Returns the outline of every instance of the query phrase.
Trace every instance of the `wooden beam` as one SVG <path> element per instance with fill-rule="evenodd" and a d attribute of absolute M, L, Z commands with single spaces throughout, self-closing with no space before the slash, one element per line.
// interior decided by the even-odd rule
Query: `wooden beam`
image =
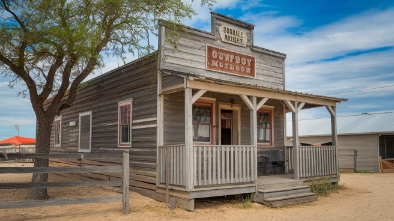
<path fill-rule="evenodd" d="M 299 153 L 298 151 L 299 147 L 299 143 L 298 124 L 298 111 L 297 102 L 294 103 L 294 107 L 290 102 L 288 102 L 294 110 L 294 111 L 292 114 L 292 123 L 293 143 L 293 159 L 294 179 L 298 179 L 300 178 L 299 171 Z"/>
<path fill-rule="evenodd" d="M 188 80 L 187 86 L 194 89 L 202 89 L 210 91 L 215 92 L 230 94 L 234 94 L 238 95 L 241 94 L 249 96 L 264 97 L 272 99 L 283 100 L 288 100 L 307 103 L 309 104 L 325 106 L 335 106 L 337 102 L 341 102 L 340 98 L 339 100 L 330 99 L 325 99 L 321 97 L 313 97 L 312 95 L 298 94 L 286 91 L 280 92 L 282 91 L 270 91 L 268 90 L 248 88 L 235 86 L 215 84 L 216 83 L 203 82 L 195 80 Z"/>
<path fill-rule="evenodd" d="M 256 111 L 260 109 L 269 99 L 270 98 L 262 98 L 264 99 L 260 100 L 260 102 L 258 102 L 256 109 Z"/>
<path fill-rule="evenodd" d="M 110 202 L 119 201 L 121 198 L 121 196 L 108 196 L 106 197 L 101 197 L 79 198 L 63 199 L 51 200 L 43 200 L 25 201 L 5 202 L 1 202 L 0 204 L 0 209 L 21 208 L 35 207 L 46 206 L 66 205 L 73 204 L 82 204 L 91 203 Z"/>
<path fill-rule="evenodd" d="M 123 157 L 122 180 L 123 183 L 122 188 L 122 196 L 123 214 L 125 215 L 129 214 L 130 209 L 129 198 L 130 198 L 129 189 L 130 169 L 130 160 L 129 153 L 130 152 L 126 151 L 123 153 Z"/>
<path fill-rule="evenodd" d="M 104 173 L 102 172 L 115 173 L 119 173 L 122 171 L 121 166 L 83 166 L 79 167 L 0 167 L 0 174 L 5 173 L 84 173 L 99 172 Z"/>
<path fill-rule="evenodd" d="M 195 93 L 192 97 L 192 103 L 194 103 L 208 90 L 199 90 L 199 91 Z"/>
<path fill-rule="evenodd" d="M 336 115 L 336 114 L 333 108 L 335 108 L 335 106 L 333 107 L 329 106 L 325 106 L 328 111 L 330 114 L 330 115 L 335 117 Z"/>
<path fill-rule="evenodd" d="M 254 107 L 252 103 L 248 97 L 249 96 L 243 95 L 239 95 L 241 98 L 243 100 L 250 110 L 253 110 L 254 108 Z"/>
<path fill-rule="evenodd" d="M 43 188 L 64 187 L 84 187 L 93 186 L 97 187 L 104 186 L 120 186 L 123 184 L 119 181 L 77 181 L 73 182 L 38 182 L 32 183 L 34 182 L 22 183 L 0 183 L 0 189 L 15 189 L 34 188 Z"/>
<path fill-rule="evenodd" d="M 286 105 L 291 111 L 291 112 L 295 113 L 296 111 L 296 109 L 291 102 L 292 101 L 286 100 L 284 100 L 284 102 Z"/>
<path fill-rule="evenodd" d="M 301 111 L 305 104 L 304 101 L 302 104 L 301 102 L 298 106 L 298 111 Z"/>
<path fill-rule="evenodd" d="M 185 174 L 185 186 L 187 190 L 191 190 L 194 189 L 194 175 L 195 173 L 194 168 L 193 147 L 193 136 L 192 129 L 193 125 L 192 112 L 192 89 L 190 88 L 185 88 L 185 143 L 185 158 L 184 162 Z"/>

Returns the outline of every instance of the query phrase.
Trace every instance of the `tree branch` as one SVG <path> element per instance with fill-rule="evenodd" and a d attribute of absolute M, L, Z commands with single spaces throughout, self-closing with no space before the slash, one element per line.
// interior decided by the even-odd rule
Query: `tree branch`
<path fill-rule="evenodd" d="M 6 11 L 10 13 L 15 19 L 22 28 L 24 32 L 27 32 L 26 26 L 25 25 L 13 11 L 11 10 L 10 9 L 7 5 L 5 1 L 6 0 L 2 0 L 2 3 Z"/>

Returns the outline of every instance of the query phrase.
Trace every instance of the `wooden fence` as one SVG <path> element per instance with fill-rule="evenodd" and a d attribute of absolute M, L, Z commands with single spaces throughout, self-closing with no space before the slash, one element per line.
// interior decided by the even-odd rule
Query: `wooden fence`
<path fill-rule="evenodd" d="M 124 152 L 122 163 L 118 166 L 91 166 L 69 167 L 0 167 L 0 175 L 6 173 L 89 173 L 122 173 L 122 181 L 81 181 L 59 182 L 40 182 L 18 183 L 0 183 L 0 189 L 46 188 L 61 187 L 80 187 L 93 186 L 97 187 L 101 186 L 122 187 L 122 196 L 109 196 L 80 198 L 62 199 L 44 200 L 35 200 L 11 202 L 0 202 L 0 209 L 15 208 L 22 208 L 44 206 L 92 203 L 105 202 L 122 201 L 124 215 L 129 214 L 129 179 L 130 173 L 129 156 L 129 152 Z M 121 160 L 121 158 L 112 154 L 79 154 L 68 153 L 64 154 L 27 154 L 23 157 L 30 158 L 55 159 L 64 159 L 87 158 L 97 160 L 102 159 L 109 160 L 113 159 L 117 160 Z"/>
<path fill-rule="evenodd" d="M 194 165 L 188 165 L 193 167 L 193 186 L 197 187 L 228 184 L 233 184 L 249 182 L 253 182 L 257 180 L 256 173 L 257 168 L 256 155 L 256 146 L 240 145 L 193 145 L 193 153 Z M 159 165 L 159 180 L 161 184 L 181 186 L 185 185 L 184 179 L 185 177 L 185 168 L 188 164 L 183 160 L 186 159 L 185 152 L 185 145 L 171 145 L 159 147 L 159 157 L 158 155 Z"/>
<path fill-rule="evenodd" d="M 332 175 L 337 175 L 337 167 L 338 163 L 336 153 L 336 146 L 299 146 L 298 153 L 299 157 L 298 164 L 299 165 L 294 165 L 295 159 L 294 161 L 295 152 L 292 147 L 287 147 L 287 159 L 289 170 L 294 168 L 298 166 L 299 178 L 304 178 L 321 176 Z"/>

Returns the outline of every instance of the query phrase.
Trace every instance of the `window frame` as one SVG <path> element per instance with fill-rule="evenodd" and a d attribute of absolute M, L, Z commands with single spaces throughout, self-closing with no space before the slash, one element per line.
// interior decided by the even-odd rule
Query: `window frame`
<path fill-rule="evenodd" d="M 128 100 L 119 101 L 118 104 L 118 121 L 117 126 L 118 132 L 117 141 L 118 147 L 131 147 L 132 145 L 132 110 L 133 106 L 132 103 L 133 99 L 126 99 Z M 121 110 L 120 112 L 121 107 L 129 105 L 129 123 L 130 133 L 129 135 L 130 141 L 126 143 L 121 142 L 121 134 L 122 136 L 121 129 Z"/>
<path fill-rule="evenodd" d="M 79 113 L 79 118 L 78 125 L 79 129 L 78 134 L 78 152 L 82 152 L 91 153 L 92 145 L 92 111 L 87 111 L 85 112 Z M 90 118 L 90 123 L 89 140 L 89 149 L 81 149 L 81 125 L 82 127 L 81 118 L 84 116 L 89 116 Z"/>
<path fill-rule="evenodd" d="M 264 107 L 264 106 L 258 110 L 256 111 L 259 112 L 268 112 L 270 115 L 269 119 L 270 129 L 270 142 L 268 143 L 263 143 L 259 142 L 258 136 L 259 136 L 258 130 L 259 126 L 258 122 L 256 122 L 257 126 L 256 131 L 257 129 L 257 134 L 256 139 L 258 147 L 259 146 L 272 147 L 274 144 L 274 109 L 272 108 Z M 258 121 L 258 119 L 255 120 Z M 256 115 L 257 117 L 257 114 Z"/>
<path fill-rule="evenodd" d="M 53 141 L 54 147 L 61 147 L 62 145 L 62 117 L 61 115 L 59 116 L 55 116 L 54 123 L 54 137 Z M 57 141 L 56 137 L 58 132 L 57 129 L 57 125 L 59 125 L 59 143 L 55 142 Z"/>
<path fill-rule="evenodd" d="M 210 140 L 209 142 L 195 141 L 194 140 L 192 136 L 193 142 L 193 144 L 207 145 L 211 145 L 215 143 L 215 121 L 215 102 L 210 100 L 206 100 L 200 99 L 198 100 L 192 104 L 192 109 L 194 105 L 210 106 L 211 111 L 210 116 Z M 193 127 L 195 123 L 194 124 L 192 119 L 192 125 Z M 192 118 L 193 118 L 193 112 L 192 114 Z M 202 125 L 206 125 L 208 124 L 204 124 Z"/>

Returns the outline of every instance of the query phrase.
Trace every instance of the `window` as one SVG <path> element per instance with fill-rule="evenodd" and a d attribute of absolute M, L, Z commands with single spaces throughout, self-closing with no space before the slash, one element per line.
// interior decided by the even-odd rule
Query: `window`
<path fill-rule="evenodd" d="M 192 106 L 193 112 L 193 141 L 195 142 L 206 143 L 213 143 L 213 129 L 212 131 L 213 125 L 213 105 L 212 103 L 204 102 L 197 102 Z"/>
<path fill-rule="evenodd" d="M 54 126 L 54 147 L 61 147 L 61 141 L 62 125 L 62 120 L 61 116 L 57 116 L 55 117 Z"/>
<path fill-rule="evenodd" d="M 118 103 L 118 146 L 121 147 L 125 147 L 123 146 L 130 147 L 131 145 L 131 116 L 132 118 L 131 112 L 132 104 L 132 100 L 127 100 Z"/>
<path fill-rule="evenodd" d="M 257 113 L 257 143 L 261 145 L 272 145 L 273 132 L 272 127 L 273 129 L 272 119 L 272 115 L 273 111 L 268 109 L 259 109 Z"/>
<path fill-rule="evenodd" d="M 92 130 L 92 111 L 87 111 L 89 112 L 80 113 L 79 116 L 79 140 L 78 151 L 81 152 L 91 152 Z"/>

